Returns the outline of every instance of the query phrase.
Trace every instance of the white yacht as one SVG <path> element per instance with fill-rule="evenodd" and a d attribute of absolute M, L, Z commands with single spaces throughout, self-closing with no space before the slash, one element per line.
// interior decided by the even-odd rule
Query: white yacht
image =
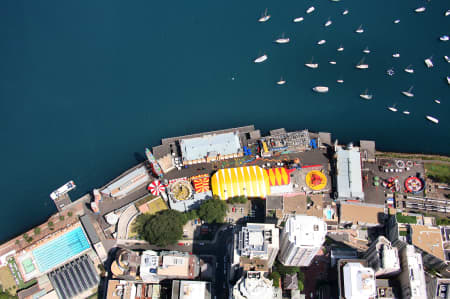
<path fill-rule="evenodd" d="M 432 122 L 437 124 L 438 122 L 439 124 L 439 120 L 437 118 L 427 115 L 426 114 L 426 119 L 427 119 Z"/>
<path fill-rule="evenodd" d="M 342 84 L 343 82 L 344 84 L 344 80 L 342 79 L 338 79 L 337 82 L 338 83 Z"/>
<path fill-rule="evenodd" d="M 321 40 L 317 42 L 318 45 L 322 45 L 326 43 L 326 40 Z"/>
<path fill-rule="evenodd" d="M 411 74 L 414 73 L 414 68 L 413 70 L 412 65 L 408 65 L 404 70 L 406 72 Z"/>
<path fill-rule="evenodd" d="M 434 66 L 432 62 L 431 57 L 424 60 L 424 61 L 426 65 L 428 68 L 432 68 Z"/>
<path fill-rule="evenodd" d="M 450 60 L 449 56 L 445 55 L 444 58 L 448 64 L 449 62 L 450 64 Z"/>
<path fill-rule="evenodd" d="M 344 48 L 342 44 L 338 47 L 340 48 L 337 48 L 337 51 L 340 52 L 344 51 Z"/>
<path fill-rule="evenodd" d="M 444 14 L 445 16 L 449 16 L 450 14 L 450 10 L 447 10 Z"/>
<path fill-rule="evenodd" d="M 298 18 L 294 18 L 293 22 L 297 23 L 300 22 L 301 22 L 305 19 L 302 17 L 296 17 Z"/>
<path fill-rule="evenodd" d="M 342 14 L 343 15 L 347 15 L 349 12 L 347 9 L 343 11 Z"/>
<path fill-rule="evenodd" d="M 320 93 L 327 93 L 329 90 L 329 88 L 325 86 L 317 86 L 313 88 L 313 91 Z"/>
<path fill-rule="evenodd" d="M 268 21 L 271 17 L 268 13 L 268 10 L 267 7 L 264 13 L 258 20 L 260 22 L 264 22 Z"/>
<path fill-rule="evenodd" d="M 260 63 L 266 61 L 268 58 L 269 57 L 265 54 L 259 57 L 254 60 L 254 63 Z"/>
<path fill-rule="evenodd" d="M 434 102 L 438 104 L 440 104 L 441 103 L 439 99 L 435 99 Z"/>
<path fill-rule="evenodd" d="M 389 110 L 393 112 L 397 112 L 398 110 L 399 109 L 395 108 L 395 105 L 393 106 L 388 107 Z"/>
<path fill-rule="evenodd" d="M 420 13 L 425 11 L 427 9 L 424 7 L 421 7 L 417 8 L 414 10 L 416 13 Z"/>
<path fill-rule="evenodd" d="M 364 63 L 365 58 L 363 57 L 360 61 L 356 66 L 356 68 L 361 69 L 368 69 L 369 67 L 369 65 Z"/>
<path fill-rule="evenodd" d="M 440 37 L 440 40 L 443 41 L 448 41 L 449 40 L 449 36 L 448 35 L 444 35 Z"/>
<path fill-rule="evenodd" d="M 404 113 L 402 114 L 409 115 L 410 115 L 410 112 L 406 110 L 402 112 Z"/>
<path fill-rule="evenodd" d="M 450 76 L 447 76 L 446 79 L 448 84 L 450 85 Z"/>
<path fill-rule="evenodd" d="M 305 64 L 306 67 L 314 69 L 318 68 L 319 64 L 318 66 L 318 63 L 313 63 L 313 61 L 314 57 L 313 56 L 310 62 Z"/>
<path fill-rule="evenodd" d="M 275 40 L 276 43 L 281 44 L 285 44 L 290 42 L 290 38 L 286 37 L 285 38 L 284 32 L 281 37 Z"/>
<path fill-rule="evenodd" d="M 315 8 L 316 7 L 313 6 L 309 7 L 306 11 L 307 15 L 308 14 L 312 13 L 315 9 Z"/>
<path fill-rule="evenodd" d="M 332 22 L 329 18 L 326 23 L 323 25 L 326 27 L 330 26 L 332 23 Z"/>
<path fill-rule="evenodd" d="M 410 98 L 414 97 L 414 94 L 412 92 L 413 86 L 412 86 L 407 90 L 409 91 L 402 91 L 401 93 L 407 97 L 411 97 Z"/>
<path fill-rule="evenodd" d="M 330 64 L 335 65 L 337 64 L 336 61 L 329 61 Z"/>
<path fill-rule="evenodd" d="M 279 81 L 275 82 L 279 85 L 284 85 L 286 82 L 286 80 L 285 80 L 281 77 Z"/>
<path fill-rule="evenodd" d="M 399 58 L 400 56 L 400 54 L 399 53 L 395 53 L 391 56 L 394 58 Z"/>
<path fill-rule="evenodd" d="M 363 92 L 365 93 L 360 94 L 360 97 L 363 99 L 367 100 L 371 100 L 373 97 L 373 95 L 369 94 L 368 93 L 368 89 L 367 89 Z"/>
<path fill-rule="evenodd" d="M 396 24 L 400 23 L 400 19 L 396 19 L 395 21 L 394 19 L 394 24 Z"/>
<path fill-rule="evenodd" d="M 50 194 L 51 199 L 56 200 L 61 196 L 76 188 L 76 186 L 73 180 L 71 180 Z"/>
<path fill-rule="evenodd" d="M 355 32 L 360 34 L 364 32 L 364 28 L 363 30 L 362 25 L 360 25 L 355 31 Z"/>
<path fill-rule="evenodd" d="M 363 51 L 363 53 L 368 54 L 371 52 L 367 46 Z"/>

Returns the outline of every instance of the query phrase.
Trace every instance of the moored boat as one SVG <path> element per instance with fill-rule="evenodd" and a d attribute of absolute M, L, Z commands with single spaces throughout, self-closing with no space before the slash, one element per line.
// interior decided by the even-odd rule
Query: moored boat
<path fill-rule="evenodd" d="M 425 11 L 427 9 L 424 7 L 421 7 L 417 8 L 414 10 L 416 13 L 420 13 Z"/>
<path fill-rule="evenodd" d="M 268 10 L 267 7 L 264 13 L 258 20 L 260 22 L 264 22 L 268 21 L 271 17 L 268 13 Z"/>
<path fill-rule="evenodd" d="M 344 48 L 342 44 L 337 48 L 338 53 L 339 52 L 345 51 L 344 50 Z"/>
<path fill-rule="evenodd" d="M 426 115 L 426 119 L 427 119 L 432 122 L 438 124 L 439 122 L 440 121 L 436 118 L 432 116 Z"/>
<path fill-rule="evenodd" d="M 260 63 L 266 61 L 268 58 L 269 57 L 265 54 L 259 57 L 254 60 L 254 63 Z"/>
<path fill-rule="evenodd" d="M 338 83 L 342 84 L 343 82 L 344 84 L 344 80 L 342 79 L 338 79 L 337 82 Z"/>
<path fill-rule="evenodd" d="M 72 190 L 76 188 L 76 186 L 73 180 L 71 180 L 51 193 L 50 195 L 51 199 L 56 200 L 61 196 Z"/>
<path fill-rule="evenodd" d="M 447 76 L 446 79 L 448 84 L 450 85 L 450 76 Z"/>
<path fill-rule="evenodd" d="M 335 65 L 337 64 L 336 61 L 329 61 L 330 64 Z"/>
<path fill-rule="evenodd" d="M 290 42 L 290 38 L 286 37 L 285 38 L 284 32 L 281 37 L 275 40 L 276 43 L 281 44 L 285 44 Z"/>
<path fill-rule="evenodd" d="M 444 13 L 445 16 L 449 16 L 450 14 L 450 9 L 448 10 Z"/>
<path fill-rule="evenodd" d="M 449 36 L 448 35 L 444 35 L 440 37 L 440 40 L 443 41 L 448 41 L 449 40 Z"/>
<path fill-rule="evenodd" d="M 342 14 L 343 15 L 347 15 L 349 12 L 347 9 L 343 11 Z"/>
<path fill-rule="evenodd" d="M 368 54 L 371 52 L 367 46 L 363 51 L 363 53 Z"/>
<path fill-rule="evenodd" d="M 373 95 L 369 94 L 368 93 L 368 89 L 367 89 L 363 92 L 365 93 L 360 94 L 360 97 L 363 99 L 367 100 L 371 100 L 373 97 Z"/>
<path fill-rule="evenodd" d="M 319 45 L 322 45 L 326 43 L 326 40 L 320 40 L 316 43 Z"/>
<path fill-rule="evenodd" d="M 394 19 L 394 24 L 396 24 L 400 23 L 400 19 L 396 19 L 395 21 Z"/>
<path fill-rule="evenodd" d="M 402 112 L 404 113 L 402 114 L 409 115 L 410 113 L 410 112 L 406 110 Z"/>
<path fill-rule="evenodd" d="M 364 63 L 365 58 L 363 57 L 360 61 L 356 66 L 356 68 L 361 69 L 368 69 L 369 67 L 369 65 Z"/>
<path fill-rule="evenodd" d="M 364 32 L 364 29 L 362 27 L 362 23 L 355 31 L 355 32 L 360 34 Z"/>
<path fill-rule="evenodd" d="M 412 93 L 413 87 L 412 85 L 407 91 L 402 91 L 401 93 L 407 97 L 411 97 L 410 98 L 414 97 L 414 94 Z"/>
<path fill-rule="evenodd" d="M 302 17 L 296 17 L 298 18 L 294 18 L 293 22 L 297 23 L 300 22 L 301 22 L 305 19 Z"/>
<path fill-rule="evenodd" d="M 431 57 L 424 60 L 424 61 L 427 67 L 428 68 L 432 68 L 434 66 L 431 59 L 432 59 Z"/>
<path fill-rule="evenodd" d="M 325 86 L 317 86 L 313 88 L 313 92 L 314 91 L 318 93 L 327 93 L 329 90 L 329 88 Z"/>
<path fill-rule="evenodd" d="M 395 53 L 391 56 L 394 58 L 399 58 L 400 56 L 400 54 L 399 53 Z"/>
<path fill-rule="evenodd" d="M 404 70 L 406 72 L 411 74 L 414 73 L 414 68 L 413 70 L 412 65 L 408 65 Z"/>
<path fill-rule="evenodd" d="M 312 13 L 315 9 L 315 8 L 316 7 L 313 6 L 309 7 L 306 11 L 307 15 L 308 14 Z"/>
<path fill-rule="evenodd" d="M 439 99 L 435 99 L 434 102 L 438 104 L 440 104 L 441 103 Z"/>
<path fill-rule="evenodd" d="M 331 25 L 332 24 L 332 20 L 331 22 L 330 18 L 325 22 L 324 26 L 327 27 Z"/>
<path fill-rule="evenodd" d="M 448 64 L 449 62 L 450 64 L 450 58 L 446 55 L 445 54 L 444 58 Z"/>
<path fill-rule="evenodd" d="M 389 110 L 393 112 L 397 112 L 398 110 L 399 109 L 395 108 L 395 106 L 392 106 L 388 107 L 388 111 Z"/>
<path fill-rule="evenodd" d="M 275 82 L 279 85 L 284 85 L 286 82 L 287 81 L 282 78 L 284 77 L 281 77 L 279 81 Z"/>

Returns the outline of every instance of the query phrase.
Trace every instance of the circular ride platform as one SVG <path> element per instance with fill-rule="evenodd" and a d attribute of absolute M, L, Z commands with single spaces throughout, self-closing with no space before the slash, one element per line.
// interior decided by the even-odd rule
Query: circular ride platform
<path fill-rule="evenodd" d="M 316 191 L 321 190 L 325 188 L 327 184 L 327 179 L 325 175 L 321 172 L 317 170 L 313 170 L 309 172 L 308 172 L 306 176 L 306 183 L 309 188 Z"/>

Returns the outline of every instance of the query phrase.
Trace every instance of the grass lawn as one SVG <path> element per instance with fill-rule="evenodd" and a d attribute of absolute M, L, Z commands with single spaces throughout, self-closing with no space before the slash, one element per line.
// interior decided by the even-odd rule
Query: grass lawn
<path fill-rule="evenodd" d="M 3 288 L 12 294 L 15 294 L 17 289 L 16 284 L 14 280 L 14 277 L 11 272 L 7 265 L 5 266 L 0 268 L 0 283 Z"/>
<path fill-rule="evenodd" d="M 450 184 L 450 165 L 440 164 L 430 163 L 426 163 L 425 165 L 426 173 L 427 177 L 433 180 L 433 181 L 445 183 Z"/>
<path fill-rule="evenodd" d="M 158 212 L 165 210 L 169 209 L 168 208 L 164 200 L 160 197 L 157 198 L 147 203 L 148 210 L 147 214 L 155 214 Z"/>
<path fill-rule="evenodd" d="M 402 213 L 398 213 L 396 214 L 397 222 L 402 223 L 416 224 L 417 222 L 417 218 L 414 216 L 407 216 L 400 214 Z"/>

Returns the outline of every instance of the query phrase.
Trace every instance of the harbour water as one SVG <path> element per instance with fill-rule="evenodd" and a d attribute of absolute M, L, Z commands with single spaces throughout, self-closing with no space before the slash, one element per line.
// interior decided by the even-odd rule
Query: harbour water
<path fill-rule="evenodd" d="M 290 130 L 307 128 L 313 131 L 329 131 L 341 142 L 375 139 L 380 150 L 450 154 L 450 88 L 444 77 L 450 75 L 450 65 L 442 57 L 450 54 L 450 44 L 439 41 L 440 35 L 449 34 L 450 17 L 444 17 L 445 10 L 450 9 L 447 1 L 319 1 L 178 1 L 174 2 L 136 1 L 21 1 L 7 0 L 0 3 L 0 131 L 2 166 L 0 176 L 2 207 L 0 214 L 0 240 L 5 240 L 46 219 L 56 209 L 49 197 L 50 192 L 73 178 L 79 187 L 70 196 L 75 198 L 103 184 L 144 158 L 144 147 L 158 144 L 161 138 L 249 124 L 265 130 L 282 127 Z M 318 85 L 329 86 L 330 92 L 316 95 L 311 88 Z M 256 22 L 267 7 L 272 18 L 264 24 Z M 355 66 L 365 55 L 369 70 L 356 70 Z M 282 45 L 272 42 L 283 33 L 292 41 Z M 359 96 L 366 88 L 374 95 L 371 101 L 362 100 Z M 255 65 L 252 60 L 266 52 L 269 60 Z M 320 65 L 316 70 L 303 66 L 313 58 Z M 423 59 L 433 56 L 434 68 L 426 69 Z M 415 97 L 410 99 L 402 95 L 413 84 Z M 440 120 L 438 126 L 426 120 L 424 115 L 432 115 Z M 408 74 L 402 70 L 412 63 L 416 74 Z M 419 5 L 428 7 L 422 15 L 413 12 Z M 308 16 L 304 11 L 313 4 L 316 10 Z M 395 104 L 399 112 L 390 112 L 385 108 Z M 288 82 L 284 86 L 276 85 L 281 76 Z M 302 23 L 292 23 L 294 17 L 305 17 Z M 395 76 L 386 76 L 386 70 L 393 67 Z M 359 35 L 354 32 L 362 24 L 365 32 Z M 323 27 L 329 17 L 334 22 L 330 27 Z M 367 45 L 371 51 L 370 55 L 361 53 Z M 394 52 L 401 53 L 400 59 L 391 58 Z M 322 39 L 328 41 L 320 47 L 315 44 Z M 342 42 L 344 52 L 335 51 Z M 335 82 L 340 77 L 346 82 L 341 85 Z M 344 9 L 350 10 L 347 16 L 340 15 Z M 400 113 L 406 109 L 412 113 L 408 116 Z M 394 19 L 401 19 L 400 24 L 393 24 Z M 328 64 L 329 60 L 337 61 L 336 65 Z"/>

